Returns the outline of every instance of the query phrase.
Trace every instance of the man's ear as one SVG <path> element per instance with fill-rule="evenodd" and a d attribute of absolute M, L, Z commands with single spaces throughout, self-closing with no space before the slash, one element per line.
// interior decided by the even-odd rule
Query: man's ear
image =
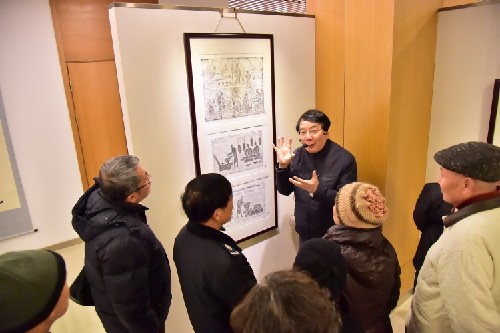
<path fill-rule="evenodd" d="M 131 203 L 135 203 L 133 204 L 139 203 L 138 198 L 138 196 L 136 192 L 133 192 L 127 196 L 124 201 L 124 202 Z"/>
<path fill-rule="evenodd" d="M 469 177 L 466 177 L 464 181 L 464 189 L 468 190 L 469 192 L 473 190 L 475 184 L 473 179 Z"/>
<path fill-rule="evenodd" d="M 212 219 L 216 221 L 219 221 L 220 219 L 220 210 L 222 209 L 218 208 L 217 208 L 212 215 Z"/>

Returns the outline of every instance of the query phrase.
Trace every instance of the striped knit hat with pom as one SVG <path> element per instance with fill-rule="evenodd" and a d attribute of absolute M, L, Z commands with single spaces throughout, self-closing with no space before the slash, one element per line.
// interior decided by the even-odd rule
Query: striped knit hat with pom
<path fill-rule="evenodd" d="M 389 210 L 386 205 L 386 201 L 384 197 L 376 186 L 367 183 L 357 182 L 343 186 L 338 193 L 335 202 L 335 212 L 337 216 L 339 224 L 357 228 L 375 228 L 382 225 L 388 216 Z"/>

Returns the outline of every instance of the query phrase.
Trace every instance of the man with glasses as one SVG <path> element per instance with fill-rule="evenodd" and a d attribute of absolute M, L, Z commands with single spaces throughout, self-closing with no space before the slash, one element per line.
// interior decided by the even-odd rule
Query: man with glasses
<path fill-rule="evenodd" d="M 296 127 L 302 146 L 292 151 L 292 137 L 286 142 L 285 137 L 279 137 L 274 148 L 277 155 L 278 164 L 276 168 L 276 185 L 279 193 L 288 196 L 293 192 L 295 196 L 295 228 L 299 236 L 299 242 L 302 243 L 309 239 L 322 237 L 333 224 L 333 209 L 334 201 L 338 191 L 343 185 L 357 181 L 357 165 L 354 156 L 344 148 L 329 139 L 328 132 L 331 123 L 327 115 L 320 111 L 312 109 L 302 114 L 297 122 Z"/>
<path fill-rule="evenodd" d="M 151 176 L 139 162 L 137 156 L 125 155 L 112 158 L 103 164 L 95 183 L 78 201 L 72 210 L 73 218 L 72 223 L 75 230 L 85 243 L 85 265 L 84 269 L 90 285 L 96 311 L 107 333 L 148 332 L 164 332 L 166 320 L 171 302 L 171 282 L 169 261 L 162 245 L 148 225 L 145 212 L 148 208 L 140 204 L 151 192 Z"/>

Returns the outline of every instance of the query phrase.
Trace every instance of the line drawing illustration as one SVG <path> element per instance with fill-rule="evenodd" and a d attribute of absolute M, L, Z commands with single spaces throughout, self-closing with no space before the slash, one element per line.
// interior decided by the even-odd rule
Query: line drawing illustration
<path fill-rule="evenodd" d="M 266 187 L 265 180 L 262 179 L 257 181 L 246 184 L 235 186 L 233 190 L 233 203 L 234 207 L 231 221 L 224 226 L 227 231 L 238 228 L 253 221 L 264 218 L 266 215 Z"/>
<path fill-rule="evenodd" d="M 263 57 L 233 57 L 223 57 L 205 58 L 201 59 L 201 64 L 206 122 L 244 117 L 251 115 L 263 114 L 265 110 L 264 104 Z"/>
<path fill-rule="evenodd" d="M 233 186 L 233 199 L 234 209 L 232 219 L 225 227 L 226 231 L 237 243 L 277 228 L 277 203 L 274 173 L 275 155 L 271 146 L 276 134 L 275 122 L 274 43 L 273 34 L 236 34 L 184 33 L 184 41 L 193 145 L 193 151 L 196 174 L 214 172 L 226 176 Z"/>
<path fill-rule="evenodd" d="M 220 173 L 226 175 L 258 168 L 263 167 L 262 130 L 251 130 L 253 131 L 229 135 L 216 138 L 211 142 L 213 154 L 214 172 Z"/>

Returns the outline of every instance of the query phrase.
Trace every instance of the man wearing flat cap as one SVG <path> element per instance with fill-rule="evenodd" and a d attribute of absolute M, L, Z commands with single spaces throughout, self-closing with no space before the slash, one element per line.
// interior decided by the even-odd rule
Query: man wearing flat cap
<path fill-rule="evenodd" d="M 439 183 L 445 201 L 453 205 L 455 212 L 443 218 L 445 230 L 437 242 L 430 248 L 419 275 L 415 292 L 412 301 L 411 316 L 407 326 L 407 332 L 429 333 L 434 332 L 500 332 L 500 147 L 482 142 L 468 142 L 452 146 L 436 153 L 433 157 L 441 167 Z"/>

